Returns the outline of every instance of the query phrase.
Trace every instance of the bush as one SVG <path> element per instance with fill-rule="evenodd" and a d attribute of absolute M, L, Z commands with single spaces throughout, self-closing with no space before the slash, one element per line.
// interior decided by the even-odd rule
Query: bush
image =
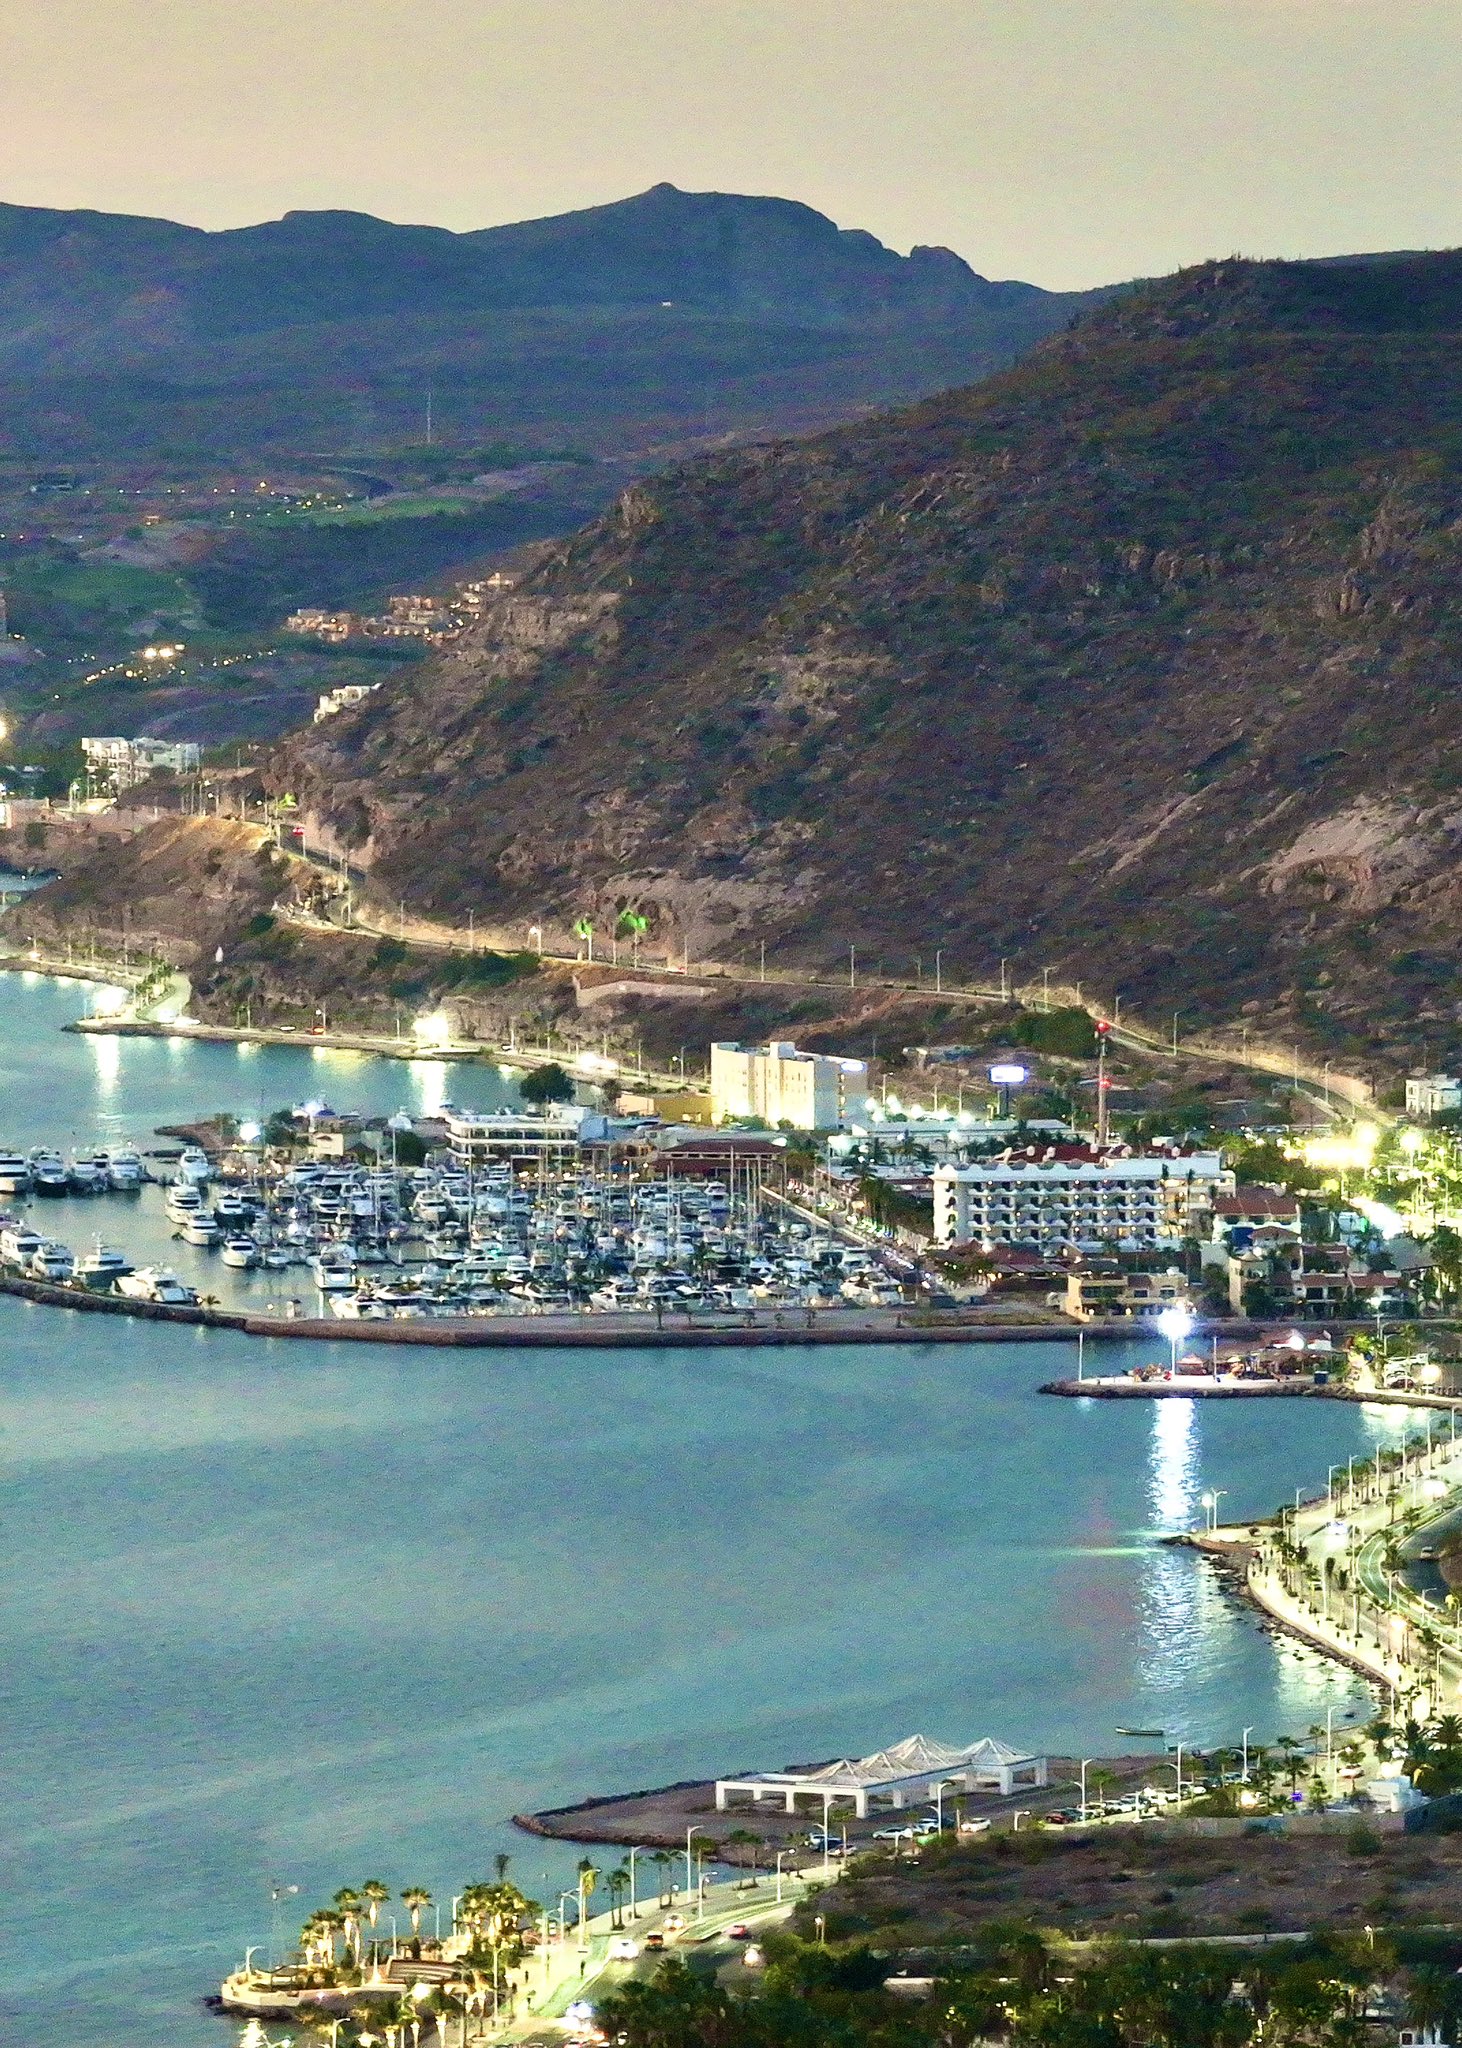
<path fill-rule="evenodd" d="M 1072 1006 L 1045 1012 L 1027 1012 L 1017 1018 L 1011 1034 L 1019 1046 L 1075 1059 L 1093 1058 L 1096 1047 L 1096 1035 L 1093 1020 L 1084 1009 Z"/>
<path fill-rule="evenodd" d="M 552 1103 L 568 1103 L 574 1099 L 574 1082 L 561 1065 L 550 1062 L 525 1074 L 517 1085 L 524 1101 L 532 1105 L 542 1106 Z"/>
<path fill-rule="evenodd" d="M 245 936 L 251 938 L 260 938 L 265 936 L 275 928 L 276 918 L 268 912 L 258 912 L 250 919 L 245 927 Z"/>
<path fill-rule="evenodd" d="M 1356 1857 L 1369 1857 L 1380 1853 L 1383 1842 L 1378 1831 L 1364 1822 L 1358 1822 L 1347 1831 L 1346 1842 L 1347 1853 Z"/>

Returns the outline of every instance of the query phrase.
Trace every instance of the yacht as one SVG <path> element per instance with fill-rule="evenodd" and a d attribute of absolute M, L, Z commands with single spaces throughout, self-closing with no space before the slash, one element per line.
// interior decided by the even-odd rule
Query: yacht
<path fill-rule="evenodd" d="M 166 1214 L 174 1222 L 183 1223 L 203 1210 L 203 1198 L 199 1189 L 193 1185 L 176 1182 L 169 1185 L 164 1204 Z"/>
<path fill-rule="evenodd" d="M 115 1192 L 134 1192 L 140 1189 L 144 1178 L 143 1162 L 137 1152 L 127 1149 L 113 1151 L 101 1156 L 106 1157 L 110 1187 Z"/>
<path fill-rule="evenodd" d="M 17 1221 L 7 1225 L 0 1232 L 0 1258 L 13 1265 L 26 1267 L 45 1241 L 40 1234 L 22 1222 Z"/>
<path fill-rule="evenodd" d="M 225 1240 L 221 1256 L 223 1264 L 235 1269 L 250 1270 L 259 1263 L 259 1248 L 251 1236 L 232 1236 Z"/>
<path fill-rule="evenodd" d="M 352 1290 L 355 1284 L 355 1258 L 350 1246 L 332 1245 L 324 1248 L 309 1263 L 317 1287 L 322 1294 Z"/>
<path fill-rule="evenodd" d="M 57 1153 L 46 1150 L 37 1150 L 31 1154 L 29 1163 L 34 1191 L 38 1196 L 54 1198 L 63 1197 L 70 1192 L 70 1180 L 64 1163 Z"/>
<path fill-rule="evenodd" d="M 107 1191 L 110 1185 L 109 1163 L 104 1155 L 74 1155 L 68 1173 L 71 1191 L 79 1195 L 98 1195 Z"/>
<path fill-rule="evenodd" d="M 182 1221 L 181 1234 L 183 1241 L 190 1246 L 210 1249 L 217 1245 L 222 1235 L 219 1225 L 214 1217 L 199 1209 Z"/>
<path fill-rule="evenodd" d="M 212 1166 L 206 1154 L 199 1147 L 186 1147 L 181 1154 L 178 1167 L 178 1176 L 182 1182 L 196 1186 L 206 1182 L 212 1177 Z"/>
<path fill-rule="evenodd" d="M 125 1297 L 166 1305 L 195 1305 L 198 1297 L 170 1269 L 149 1267 L 121 1277 L 116 1284 L 116 1291 Z"/>
<path fill-rule="evenodd" d="M 72 1279 L 75 1272 L 75 1258 L 69 1247 L 56 1241 L 43 1241 L 30 1258 L 29 1269 L 33 1277 L 50 1282 L 60 1282 Z"/>
<path fill-rule="evenodd" d="M 92 1252 L 85 1255 L 77 1265 L 76 1276 L 89 1286 L 105 1289 L 134 1270 L 132 1264 L 123 1251 L 114 1247 L 104 1246 L 99 1238 Z"/>
<path fill-rule="evenodd" d="M 32 1183 L 30 1168 L 23 1156 L 12 1152 L 0 1152 L 0 1198 L 22 1195 L 29 1191 Z"/>

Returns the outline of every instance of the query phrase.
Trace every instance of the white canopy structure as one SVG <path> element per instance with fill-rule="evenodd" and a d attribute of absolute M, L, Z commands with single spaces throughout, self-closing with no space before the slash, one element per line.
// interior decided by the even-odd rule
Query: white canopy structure
<path fill-rule="evenodd" d="M 716 1810 L 726 1811 L 733 1795 L 749 1793 L 753 1806 L 769 1796 L 781 1799 L 786 1813 L 796 1813 L 798 1799 L 818 1800 L 826 1810 L 834 1801 L 852 1800 L 857 1817 L 866 1818 L 874 1800 L 901 1810 L 909 1799 L 934 1798 L 943 1786 L 1008 1795 L 1046 1785 L 1048 1778 L 1047 1758 L 1018 1751 L 993 1737 L 956 1748 L 918 1734 L 858 1760 L 841 1760 L 812 1772 L 771 1772 L 747 1778 L 716 1781 Z"/>

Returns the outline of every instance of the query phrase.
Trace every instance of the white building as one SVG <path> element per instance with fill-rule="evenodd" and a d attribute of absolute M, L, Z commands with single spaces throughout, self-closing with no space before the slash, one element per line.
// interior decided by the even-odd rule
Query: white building
<path fill-rule="evenodd" d="M 381 686 L 377 683 L 367 684 L 345 684 L 319 696 L 313 722 L 318 723 L 361 701 Z"/>
<path fill-rule="evenodd" d="M 726 1811 L 734 1794 L 748 1795 L 754 1806 L 767 1796 L 780 1801 L 786 1814 L 796 1813 L 798 1799 L 820 1802 L 825 1812 L 836 1802 L 851 1801 L 857 1818 L 866 1818 L 874 1801 L 901 1811 L 909 1801 L 934 1799 L 943 1788 L 1004 1794 L 1043 1787 L 1048 1781 L 1047 1758 L 1022 1752 L 990 1737 L 958 1748 L 918 1734 L 857 1761 L 844 1759 L 810 1772 L 775 1771 L 752 1777 L 716 1781 L 716 1810 Z"/>
<path fill-rule="evenodd" d="M 713 1122 L 756 1116 L 775 1128 L 784 1123 L 801 1130 L 834 1129 L 840 1124 L 847 1099 L 865 1097 L 867 1081 L 866 1062 L 799 1051 L 790 1041 L 774 1041 L 763 1047 L 747 1047 L 730 1041 L 712 1043 L 710 1088 Z"/>
<path fill-rule="evenodd" d="M 1112 1242 L 1125 1249 L 1150 1247 L 1208 1235 L 1214 1196 L 1225 1176 L 1218 1152 L 1105 1153 L 1070 1144 L 1049 1146 L 962 1165 L 941 1164 L 932 1172 L 935 1238 L 939 1244 L 1017 1245 L 1054 1253 L 1067 1249 L 1095 1249 Z"/>
<path fill-rule="evenodd" d="M 117 737 L 91 737 L 82 739 L 81 746 L 89 773 L 109 779 L 118 791 L 128 789 L 143 781 L 156 770 L 166 770 L 179 775 L 198 773 L 202 751 L 197 743 L 169 742 L 145 736 L 129 739 Z"/>
<path fill-rule="evenodd" d="M 542 1159 L 561 1160 L 577 1153 L 580 1143 L 580 1126 L 585 1111 L 573 1104 L 553 1106 L 545 1115 L 509 1112 L 468 1113 L 451 1110 L 445 1118 L 453 1161 L 466 1168 L 495 1165 L 535 1163 Z"/>
<path fill-rule="evenodd" d="M 1462 1079 L 1440 1074 L 1425 1076 L 1410 1076 L 1405 1081 L 1405 1105 L 1408 1115 L 1429 1118 L 1443 1112 L 1462 1108 Z"/>

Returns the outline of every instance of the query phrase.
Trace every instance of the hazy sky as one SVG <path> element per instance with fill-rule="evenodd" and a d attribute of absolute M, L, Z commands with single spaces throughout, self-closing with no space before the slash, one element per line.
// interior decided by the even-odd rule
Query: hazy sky
<path fill-rule="evenodd" d="M 916 241 L 950 244 L 986 273 L 1070 286 L 1157 272 L 1216 253 L 1294 254 L 1462 244 L 1462 9 L 1456 0 L 492 0 L 0 0 L 0 197 L 17 202 L 163 214 L 207 226 L 239 225 L 297 207 L 341 206 L 464 229 L 597 203 L 656 183 L 795 196 L 904 250 Z"/>

